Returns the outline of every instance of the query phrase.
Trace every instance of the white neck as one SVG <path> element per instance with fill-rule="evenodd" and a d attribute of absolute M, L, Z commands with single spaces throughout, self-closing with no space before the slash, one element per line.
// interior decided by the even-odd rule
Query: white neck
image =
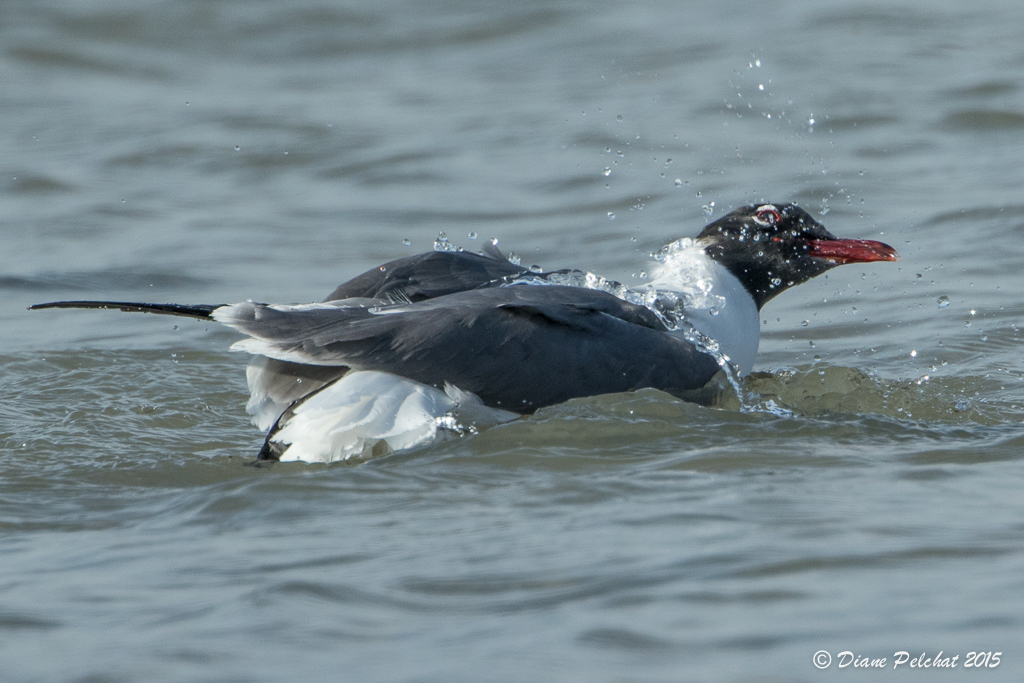
<path fill-rule="evenodd" d="M 744 376 L 752 370 L 757 354 L 759 342 L 759 313 L 753 298 L 739 280 L 723 266 L 707 256 L 702 247 L 691 239 L 684 239 L 667 246 L 658 254 L 658 261 L 651 266 L 652 280 L 644 288 L 652 287 L 656 290 L 676 293 L 683 303 L 684 317 L 700 333 L 717 341 L 720 350 Z"/>

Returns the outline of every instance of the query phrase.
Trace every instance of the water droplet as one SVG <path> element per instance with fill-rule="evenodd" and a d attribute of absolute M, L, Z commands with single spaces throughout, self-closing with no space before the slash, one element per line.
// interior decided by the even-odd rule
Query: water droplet
<path fill-rule="evenodd" d="M 947 296 L 940 296 L 938 299 L 938 308 L 941 309 L 945 308 L 949 306 L 950 302 Z"/>
<path fill-rule="evenodd" d="M 804 320 L 801 322 L 801 326 L 803 327 L 807 327 L 809 324 L 809 320 Z"/>
<path fill-rule="evenodd" d="M 781 285 L 781 278 L 772 278 L 771 282 L 772 286 L 777 286 Z"/>
<path fill-rule="evenodd" d="M 614 220 L 616 216 L 614 212 L 608 212 L 607 215 L 609 219 L 610 220 Z"/>
<path fill-rule="evenodd" d="M 815 124 L 815 120 L 812 116 L 811 118 L 809 118 L 808 123 L 811 127 L 812 126 Z"/>
<path fill-rule="evenodd" d="M 630 241 L 634 243 L 636 243 L 638 240 L 639 239 L 635 236 L 633 236 Z"/>
<path fill-rule="evenodd" d="M 916 350 L 912 350 L 910 353 L 910 355 L 912 358 L 916 358 L 917 354 L 917 352 Z"/>
<path fill-rule="evenodd" d="M 958 400 L 953 407 L 955 411 L 960 412 L 966 412 L 969 407 L 967 403 L 962 400 Z"/>
<path fill-rule="evenodd" d="M 758 87 L 759 90 L 762 91 L 764 90 L 764 86 L 763 84 L 759 84 Z"/>
<path fill-rule="evenodd" d="M 623 117 L 621 115 L 617 115 L 616 120 L 621 123 L 623 121 Z"/>
<path fill-rule="evenodd" d="M 714 203 L 712 202 L 709 204 L 703 205 L 702 208 L 703 213 L 708 217 L 711 217 L 713 213 L 713 207 Z"/>
<path fill-rule="evenodd" d="M 821 361 L 821 356 L 817 354 L 816 353 L 813 357 L 813 360 L 816 361 Z"/>
<path fill-rule="evenodd" d="M 809 341 L 809 346 L 812 348 L 816 348 L 816 345 L 814 341 L 812 340 L 813 341 Z"/>
<path fill-rule="evenodd" d="M 476 240 L 478 236 L 476 232 L 472 231 L 468 233 L 468 238 L 471 240 Z"/>
<path fill-rule="evenodd" d="M 681 179 L 680 178 L 676 178 L 674 182 L 674 185 L 677 187 L 681 187 L 683 183 Z"/>
<path fill-rule="evenodd" d="M 640 279 L 647 279 L 648 275 L 646 271 L 640 271 L 639 276 Z"/>
<path fill-rule="evenodd" d="M 710 308 L 709 312 L 711 316 L 718 316 L 720 312 L 719 309 L 715 308 Z"/>
<path fill-rule="evenodd" d="M 461 251 L 462 250 L 449 242 L 445 232 L 441 231 L 438 235 L 434 242 L 434 251 L 451 252 Z"/>
<path fill-rule="evenodd" d="M 605 152 L 606 153 L 611 153 L 611 151 L 612 151 L 610 147 L 606 147 Z"/>
<path fill-rule="evenodd" d="M 238 152 L 241 150 L 240 146 L 236 145 L 234 148 L 235 151 Z"/>
<path fill-rule="evenodd" d="M 755 67 L 756 67 L 760 68 L 761 64 L 761 63 L 760 59 L 755 59 L 754 63 Z"/>
<path fill-rule="evenodd" d="M 410 246 L 411 244 L 411 240 L 407 239 L 403 239 L 402 242 L 402 244 L 406 246 Z"/>
<path fill-rule="evenodd" d="M 602 173 L 605 177 L 609 176 L 612 170 L 610 167 L 606 167 L 603 171 Z"/>
<path fill-rule="evenodd" d="M 537 265 L 531 265 L 529 269 L 531 272 L 536 273 L 540 273 L 543 271 L 542 270 L 541 266 Z"/>

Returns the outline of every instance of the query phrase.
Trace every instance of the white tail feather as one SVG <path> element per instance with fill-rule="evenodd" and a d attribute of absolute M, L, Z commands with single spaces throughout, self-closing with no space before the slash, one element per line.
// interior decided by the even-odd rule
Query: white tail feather
<path fill-rule="evenodd" d="M 483 406 L 477 397 L 453 388 L 447 392 L 388 373 L 372 371 L 352 371 L 298 406 L 282 428 L 271 437 L 272 442 L 288 445 L 280 459 L 284 461 L 331 462 L 365 456 L 383 441 L 391 451 L 417 446 L 434 438 L 439 428 L 450 423 L 450 415 L 463 403 L 472 408 L 471 413 L 494 412 L 489 421 L 501 422 L 518 416 L 506 411 L 494 411 Z"/>

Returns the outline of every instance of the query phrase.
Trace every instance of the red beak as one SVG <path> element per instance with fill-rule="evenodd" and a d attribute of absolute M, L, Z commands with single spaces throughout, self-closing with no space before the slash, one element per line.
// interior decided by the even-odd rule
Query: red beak
<path fill-rule="evenodd" d="M 824 258 L 835 262 L 840 265 L 852 263 L 882 261 L 899 261 L 899 256 L 895 249 L 885 243 L 869 240 L 843 239 L 835 240 L 808 240 L 808 254 L 815 257 Z"/>

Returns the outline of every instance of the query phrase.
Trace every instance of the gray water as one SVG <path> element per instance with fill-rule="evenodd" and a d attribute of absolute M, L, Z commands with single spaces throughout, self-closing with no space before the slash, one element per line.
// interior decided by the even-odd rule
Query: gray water
<path fill-rule="evenodd" d="M 634 681 L 1021 680 L 1024 675 L 1024 337 L 1024 163 L 1024 5 L 1018 2 L 456 2 L 7 0 L 0 9 L 0 226 L 4 239 L 0 316 L 0 676 L 5 681 Z M 384 261 L 430 249 L 439 232 L 468 250 L 493 237 L 529 265 L 579 267 L 637 285 L 649 252 L 742 203 L 797 201 L 839 236 L 884 240 L 901 251 L 902 262 L 840 267 L 767 305 L 757 372 L 744 383 L 750 412 L 728 393 L 715 409 L 686 404 L 654 391 L 573 401 L 510 424 L 356 465 L 248 467 L 262 441 L 245 414 L 244 357 L 227 351 L 235 333 L 196 321 L 108 312 L 24 310 L 38 301 L 85 298 L 201 303 L 318 301 L 337 284 Z M 939 654 L 959 659 L 955 670 L 892 668 L 894 652 Z M 885 672 L 838 668 L 842 651 L 887 661 Z M 1002 652 L 996 668 L 964 668 L 969 652 Z M 826 671 L 811 663 L 819 649 L 833 656 Z"/>

